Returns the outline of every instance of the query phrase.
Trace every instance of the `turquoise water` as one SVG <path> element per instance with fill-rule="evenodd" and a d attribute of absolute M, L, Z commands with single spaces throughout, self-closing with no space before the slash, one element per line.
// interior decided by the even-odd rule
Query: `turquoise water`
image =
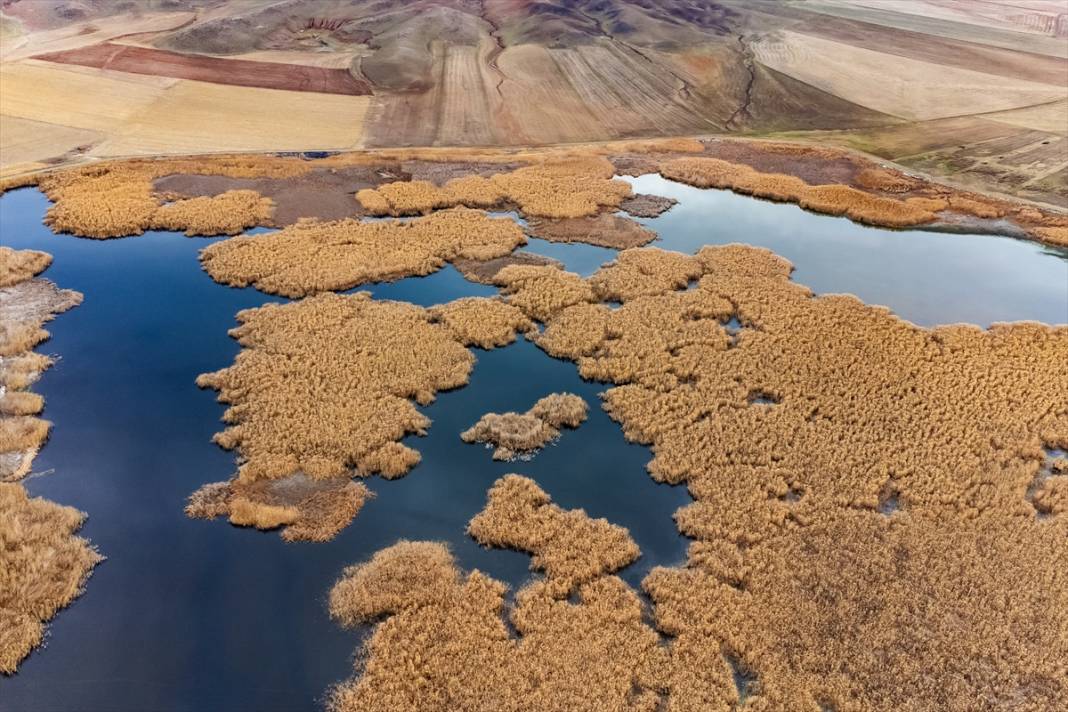
<path fill-rule="evenodd" d="M 238 310 L 281 299 L 215 284 L 198 266 L 197 251 L 214 240 L 157 232 L 129 239 L 98 241 L 54 235 L 40 223 L 48 202 L 34 190 L 18 190 L 0 197 L 0 242 L 6 246 L 47 250 L 56 258 L 44 276 L 85 294 L 84 304 L 52 321 L 45 351 L 61 358 L 39 383 L 54 430 L 34 469 L 54 473 L 26 480 L 29 491 L 86 511 L 91 515 L 83 531 L 109 558 L 94 573 L 84 595 L 52 621 L 48 647 L 31 654 L 14 677 L 0 679 L 0 710 L 316 710 L 327 687 L 351 674 L 351 660 L 364 632 L 342 630 L 326 617 L 326 593 L 343 568 L 402 538 L 449 540 L 463 568 L 476 567 L 517 587 L 528 578 L 528 555 L 481 549 L 463 534 L 466 523 L 483 505 L 487 488 L 501 475 L 514 471 L 534 478 L 562 507 L 580 507 L 628 528 L 644 555 L 622 575 L 636 585 L 651 566 L 681 562 L 687 542 L 677 534 L 670 515 L 689 500 L 683 488 L 655 484 L 643 470 L 650 452 L 627 441 L 597 405 L 603 385 L 581 381 L 573 364 L 550 358 L 525 341 L 478 356 L 469 386 L 440 396 L 425 412 L 433 421 L 428 436 L 407 441 L 423 453 L 423 463 L 398 481 L 368 480 L 377 496 L 333 542 L 285 544 L 277 535 L 188 519 L 181 513 L 186 496 L 202 484 L 230 477 L 235 457 L 210 442 L 223 410 L 212 392 L 195 388 L 196 375 L 229 365 L 239 349 L 227 335 Z M 1062 253 L 1003 237 L 884 231 L 717 191 L 699 191 L 649 177 L 635 180 L 636 189 L 675 196 L 683 203 L 648 224 L 662 235 L 658 246 L 694 252 L 701 244 L 740 241 L 772 247 L 796 263 L 796 278 L 821 292 L 850 291 L 921 324 L 1034 318 L 1068 322 L 1068 261 Z M 590 420 L 527 462 L 497 463 L 482 446 L 462 444 L 458 435 L 487 411 L 524 410 L 546 393 L 565 390 L 581 394 L 591 405 Z M 493 294 L 492 288 L 467 282 L 450 266 L 428 277 L 370 286 L 375 296 L 431 304 L 463 296 Z M 615 253 L 602 248 L 531 241 L 526 249 L 554 257 L 586 275 Z"/>

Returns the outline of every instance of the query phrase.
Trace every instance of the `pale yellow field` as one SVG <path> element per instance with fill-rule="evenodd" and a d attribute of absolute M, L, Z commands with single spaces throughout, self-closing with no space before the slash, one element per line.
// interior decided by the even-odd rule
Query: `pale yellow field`
<path fill-rule="evenodd" d="M 790 76 L 865 107 L 910 120 L 925 120 L 1006 110 L 1059 100 L 1064 97 L 1064 88 L 1031 82 L 895 56 L 789 31 L 784 31 L 753 44 L 754 53 L 760 62 Z"/>
<path fill-rule="evenodd" d="M 0 165 L 35 163 L 67 152 L 77 147 L 97 142 L 102 137 L 98 131 L 57 125 L 11 116 L 0 114 Z"/>
<path fill-rule="evenodd" d="M 1014 126 L 1064 135 L 1068 135 L 1068 100 L 992 114 L 988 114 L 985 118 L 991 119 Z"/>
<path fill-rule="evenodd" d="M 194 81 L 179 81 L 156 100 L 133 115 L 92 153 L 99 156 L 142 154 L 188 153 L 236 150 L 285 150 L 358 148 L 361 144 L 364 117 L 370 102 L 370 97 L 361 97 L 226 86 Z"/>
<path fill-rule="evenodd" d="M 106 156 L 246 150 L 288 150 L 356 148 L 361 146 L 364 120 L 371 97 L 309 93 L 228 86 L 24 60 L 0 65 L 0 113 L 4 121 L 0 137 L 0 171 L 7 175 L 22 167 L 64 154 L 75 147 L 94 143 L 87 156 Z"/>

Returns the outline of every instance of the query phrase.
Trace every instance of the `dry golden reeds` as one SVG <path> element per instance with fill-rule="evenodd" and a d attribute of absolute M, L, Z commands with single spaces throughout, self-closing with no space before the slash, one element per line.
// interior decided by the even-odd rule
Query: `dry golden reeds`
<path fill-rule="evenodd" d="M 485 349 L 503 346 L 511 343 L 515 340 L 517 333 L 526 333 L 534 328 L 533 324 L 520 309 L 499 299 L 479 298 L 462 298 L 443 305 L 434 306 L 429 309 L 431 318 L 446 327 L 457 341 L 466 346 L 475 346 Z"/>
<path fill-rule="evenodd" d="M 545 310 L 548 324 L 537 342 L 553 354 L 577 360 L 582 376 L 611 383 L 604 402 L 629 439 L 652 445 L 651 475 L 666 482 L 684 482 L 696 501 L 675 515 L 680 532 L 694 539 L 685 568 L 656 568 L 644 582 L 657 629 L 671 638 L 667 645 L 621 658 L 615 633 L 589 638 L 584 623 L 603 625 L 592 591 L 611 591 L 616 610 L 629 609 L 635 594 L 610 574 L 638 555 L 624 529 L 557 508 L 530 479 L 510 475 L 493 486 L 487 507 L 470 522 L 469 531 L 481 544 L 528 550 L 545 576 L 519 592 L 511 615 L 518 639 L 501 627 L 504 588 L 476 572 L 462 580 L 446 549 L 434 544 L 401 544 L 346 572 L 332 595 L 332 613 L 349 625 L 389 615 L 368 641 L 361 676 L 338 687 L 331 702 L 337 711 L 419 707 L 428 700 L 443 708 L 574 709 L 627 708 L 619 699 L 640 709 L 729 710 L 744 702 L 757 708 L 972 709 L 975 699 L 1014 699 L 1028 689 L 1024 710 L 1056 709 L 1068 698 L 1063 662 L 1068 654 L 1068 488 L 1061 483 L 1067 466 L 1044 451 L 1068 445 L 1068 411 L 1059 394 L 1068 392 L 1068 328 L 1025 323 L 980 330 L 966 325 L 923 330 L 841 294 L 819 297 L 790 281 L 791 264 L 765 250 L 737 245 L 704 249 L 679 265 L 701 267 L 698 287 L 684 291 L 654 264 L 626 271 L 627 301 L 615 311 L 591 300 Z M 741 334 L 728 334 L 722 325 L 733 316 L 742 323 Z M 625 636 L 642 641 L 651 631 L 639 623 Z M 621 255 L 620 265 L 650 257 Z M 580 603 L 565 601 L 578 585 Z M 554 615 L 571 614 L 564 626 Z"/>
<path fill-rule="evenodd" d="M 501 292 L 506 296 L 508 303 L 519 308 L 530 317 L 539 321 L 546 321 L 554 314 L 565 307 L 575 304 L 594 301 L 595 296 L 590 285 L 577 274 L 565 271 L 554 266 L 526 265 L 509 265 L 499 270 L 493 279 L 501 288 Z"/>
<path fill-rule="evenodd" d="M 52 258 L 51 254 L 33 250 L 16 250 L 0 245 L 0 288 L 9 287 L 29 279 L 43 271 L 51 264 Z"/>
<path fill-rule="evenodd" d="M 232 190 L 213 196 L 204 196 L 174 201 L 160 206 L 153 216 L 151 228 L 162 230 L 184 230 L 187 236 L 228 234 L 233 236 L 250 227 L 269 224 L 274 210 L 274 202 L 250 190 Z"/>
<path fill-rule="evenodd" d="M 184 512 L 191 518 L 213 519 L 219 517 L 228 517 L 230 523 L 239 526 L 250 526 L 263 530 L 284 527 L 280 536 L 287 541 L 303 541 L 322 542 L 332 539 L 353 520 L 365 502 L 372 494 L 364 485 L 342 478 L 314 480 L 300 473 L 286 478 L 246 483 L 238 480 L 206 484 L 190 495 Z"/>
<path fill-rule="evenodd" d="M 440 188 L 427 181 L 396 182 L 357 192 L 357 198 L 368 212 L 375 215 L 403 215 L 424 214 L 440 208 L 458 206 L 489 208 L 495 206 L 514 205 L 528 217 L 569 218 L 593 216 L 605 208 L 615 208 L 632 193 L 627 183 L 613 179 L 614 169 L 605 158 L 588 154 L 578 154 L 572 156 L 550 157 L 508 173 L 499 173 L 490 177 L 470 176 L 453 179 Z"/>
<path fill-rule="evenodd" d="M 80 594 L 90 571 L 102 558 L 85 540 L 75 535 L 86 516 L 71 507 L 63 507 L 41 498 L 29 498 L 21 485 L 0 483 L 0 674 L 14 674 L 19 662 L 42 641 L 44 623 Z"/>
<path fill-rule="evenodd" d="M 588 280 L 598 298 L 603 301 L 628 301 L 637 297 L 685 288 L 689 282 L 700 276 L 703 271 L 701 265 L 696 258 L 680 253 L 653 248 L 625 250 L 615 261 L 603 267 Z"/>
<path fill-rule="evenodd" d="M 223 448 L 239 448 L 244 461 L 239 471 L 239 482 L 281 478 L 300 472 L 317 479 L 342 477 L 355 468 L 368 475 L 387 465 L 377 451 L 410 433 L 423 433 L 430 422 L 411 403 L 429 404 L 437 391 L 465 385 L 474 359 L 444 326 L 431 323 L 428 311 L 410 304 L 372 300 L 367 292 L 344 297 L 328 293 L 286 305 L 270 304 L 238 313 L 241 325 L 231 332 L 244 348 L 230 368 L 198 377 L 198 385 L 219 390 L 221 401 L 232 404 L 223 418 L 231 425 L 215 439 Z M 352 344 L 367 345 L 353 350 Z"/>
<path fill-rule="evenodd" d="M 572 601 L 562 578 L 534 582 L 516 594 L 516 605 L 505 611 L 505 586 L 475 570 L 463 579 L 448 549 L 439 543 L 403 541 L 376 554 L 368 563 L 348 568 L 330 593 L 330 614 L 346 626 L 375 622 L 388 615 L 365 644 L 359 677 L 336 687 L 328 705 L 335 712 L 382 712 L 402 709 L 487 710 L 518 712 L 522 710 L 654 710 L 659 701 L 659 682 L 666 656 L 654 632 L 644 623 L 640 598 L 618 578 L 595 572 L 610 570 L 638 553 L 623 531 L 577 512 L 559 511 L 531 481 L 513 475 L 500 482 L 480 525 L 495 542 L 536 551 L 541 560 L 537 567 L 548 566 L 574 580 L 590 578 L 576 587 Z M 502 519 L 513 506 L 523 521 L 514 523 Z M 511 496 L 507 482 L 530 483 Z M 505 626 L 502 614 L 509 616 L 515 635 Z M 538 503 L 529 502 L 529 493 L 535 493 Z M 529 534 L 514 536 L 521 529 Z"/>
<path fill-rule="evenodd" d="M 29 350 L 49 336 L 41 327 L 56 314 L 81 303 L 80 293 L 59 289 L 48 280 L 32 278 L 50 264 L 52 257 L 46 253 L 0 248 L 0 674 L 13 674 L 21 660 L 42 641 L 45 623 L 80 594 L 84 581 L 101 558 L 85 540 L 75 536 L 86 515 L 40 498 L 29 498 L 22 485 L 11 482 L 27 475 L 38 451 L 48 437 L 51 423 L 34 416 L 43 410 L 43 397 L 25 391 L 53 361 Z"/>
<path fill-rule="evenodd" d="M 468 443 L 481 442 L 494 447 L 493 460 L 508 460 L 534 453 L 559 436 L 561 427 L 576 428 L 587 418 L 587 404 L 580 396 L 567 393 L 555 393 L 538 400 L 526 413 L 507 412 L 502 414 L 488 413 L 482 416 L 477 423 L 461 434 L 461 439 Z"/>
<path fill-rule="evenodd" d="M 797 203 L 807 209 L 834 215 L 844 215 L 857 222 L 890 227 L 905 227 L 931 222 L 937 218 L 933 213 L 914 203 L 874 195 L 843 185 L 823 185 L 813 186 L 794 176 L 762 173 L 748 166 L 710 158 L 679 158 L 661 164 L 661 173 L 664 177 L 704 188 L 722 188 L 771 200 Z"/>
<path fill-rule="evenodd" d="M 504 256 L 526 241 L 521 229 L 514 221 L 504 218 L 490 218 L 482 211 L 457 207 L 408 222 L 362 222 L 352 219 L 330 222 L 304 221 L 267 235 L 240 236 L 212 244 L 201 252 L 201 261 L 205 269 L 216 281 L 233 286 L 255 286 L 262 291 L 294 297 L 330 290 L 342 290 L 370 282 L 391 280 L 408 276 L 425 275 L 440 269 L 448 261 L 461 258 L 483 260 Z"/>

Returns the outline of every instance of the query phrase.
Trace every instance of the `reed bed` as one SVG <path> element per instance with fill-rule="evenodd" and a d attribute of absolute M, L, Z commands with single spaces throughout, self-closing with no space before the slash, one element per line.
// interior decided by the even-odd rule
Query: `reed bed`
<path fill-rule="evenodd" d="M 881 197 L 845 185 L 809 185 L 799 178 L 790 175 L 761 173 L 747 166 L 711 158 L 680 158 L 662 163 L 660 171 L 664 177 L 703 188 L 720 188 L 771 200 L 796 203 L 807 209 L 833 215 L 844 215 L 857 222 L 888 227 L 905 227 L 918 225 L 934 221 L 937 215 L 915 204 L 893 198 Z"/>
<path fill-rule="evenodd" d="M 652 295 L 685 288 L 689 283 L 703 274 L 702 264 L 691 256 L 656 248 L 625 250 L 611 263 L 603 267 L 588 280 L 598 298 L 602 301 L 629 301 L 641 296 Z"/>
<path fill-rule="evenodd" d="M 9 287 L 32 278 L 44 270 L 51 264 L 52 258 L 51 254 L 33 250 L 15 250 L 8 247 L 0 246 L 0 288 Z"/>
<path fill-rule="evenodd" d="M 185 508 L 185 514 L 191 518 L 212 519 L 226 516 L 231 524 L 266 530 L 282 528 L 281 538 L 286 541 L 326 542 L 332 539 L 353 520 L 367 500 L 373 496 L 366 486 L 343 477 L 323 480 L 314 480 L 301 473 L 284 478 L 246 483 L 238 480 L 206 484 L 190 495 Z"/>
<path fill-rule="evenodd" d="M 5 277 L 0 292 L 0 674 L 13 675 L 21 661 L 42 642 L 45 623 L 80 594 L 87 576 L 102 557 L 83 539 L 75 535 L 85 518 L 85 514 L 40 498 L 30 498 L 21 484 L 13 483 L 28 474 L 36 453 L 48 437 L 51 423 L 36 417 L 44 405 L 42 396 L 25 391 L 52 362 L 51 358 L 28 351 L 49 335 L 40 326 L 57 314 L 80 303 L 81 294 L 59 289 L 47 280 L 32 278 L 51 263 L 51 256 L 44 253 L 0 248 L 0 273 Z"/>
<path fill-rule="evenodd" d="M 452 334 L 454 339 L 465 346 L 474 346 L 485 349 L 503 346 L 514 342 L 518 333 L 527 333 L 534 329 L 534 325 L 525 315 L 522 310 L 499 299 L 479 298 L 461 298 L 443 305 L 434 306 L 429 309 L 431 319 L 441 324 Z"/>
<path fill-rule="evenodd" d="M 432 401 L 437 391 L 464 386 L 475 358 L 445 327 L 432 323 L 427 310 L 400 302 L 375 301 L 366 293 L 344 296 L 327 293 L 288 304 L 266 306 L 237 313 L 241 325 L 230 332 L 244 348 L 231 367 L 198 377 L 198 386 L 218 390 L 220 401 L 231 404 L 223 419 L 231 426 L 216 436 L 216 442 L 226 449 L 238 448 L 244 461 L 239 470 L 238 482 L 283 478 L 302 472 L 317 480 L 350 476 L 352 467 L 367 475 L 382 470 L 402 452 L 402 468 L 411 464 L 406 448 L 383 459 L 379 450 L 411 433 L 424 433 L 430 421 L 416 409 L 411 400 L 423 405 Z M 374 348 L 353 349 L 351 344 L 366 344 Z"/>
<path fill-rule="evenodd" d="M 154 213 L 151 228 L 161 230 L 184 230 L 187 236 L 228 234 L 235 235 L 250 227 L 270 224 L 274 209 L 274 202 L 251 190 L 232 190 L 213 196 L 204 196 L 176 201 L 162 205 Z"/>
<path fill-rule="evenodd" d="M 441 208 L 460 206 L 484 208 L 514 206 L 527 217 L 572 218 L 592 216 L 607 208 L 616 208 L 632 193 L 627 183 L 613 179 L 614 169 L 608 159 L 588 154 L 578 154 L 573 156 L 550 157 L 507 173 L 498 173 L 487 178 L 479 176 L 466 176 L 454 179 L 439 187 L 428 181 L 396 182 L 357 192 L 357 198 L 368 212 L 374 215 L 391 215 L 395 216 L 425 214 Z"/>
<path fill-rule="evenodd" d="M 51 281 L 32 277 L 51 263 L 51 256 L 44 253 L 0 248 L 0 272 L 8 278 L 8 284 L 0 289 L 0 457 L 0 481 L 15 481 L 27 476 L 38 451 L 48 438 L 51 423 L 37 417 L 44 405 L 42 397 L 26 391 L 52 363 L 51 358 L 30 351 L 50 335 L 41 327 L 56 315 L 79 304 L 83 296 L 76 292 L 58 289 Z"/>
<path fill-rule="evenodd" d="M 481 442 L 494 447 L 493 460 L 509 460 L 519 457 L 529 457 L 560 436 L 560 427 L 577 428 L 587 418 L 587 404 L 580 396 L 567 393 L 554 393 L 540 399 L 525 413 L 509 412 L 501 414 L 489 413 L 482 416 L 477 423 L 461 434 L 461 440 L 470 443 Z"/>
<path fill-rule="evenodd" d="M 319 292 L 348 289 L 366 283 L 430 274 L 454 259 L 486 260 L 505 256 L 527 241 L 516 222 L 505 218 L 490 218 L 482 211 L 456 207 L 408 222 L 381 221 L 369 223 L 351 219 L 330 222 L 304 221 L 267 235 L 240 236 L 212 244 L 201 252 L 202 266 L 219 283 L 241 287 L 252 285 L 264 292 L 291 297 L 299 297 Z"/>
<path fill-rule="evenodd" d="M 501 288 L 501 293 L 505 295 L 509 304 L 516 306 L 533 319 L 544 322 L 561 309 L 575 304 L 594 301 L 595 297 L 592 287 L 578 275 L 552 266 L 510 265 L 499 270 L 495 276 L 495 281 Z"/>
<path fill-rule="evenodd" d="M 91 570 L 102 558 L 87 541 L 75 535 L 85 519 L 84 513 L 40 498 L 29 498 L 21 484 L 0 483 L 0 674 L 13 675 L 21 661 L 42 641 L 45 623 L 80 594 Z"/>
<path fill-rule="evenodd" d="M 273 204 L 250 191 L 231 191 L 237 194 L 195 198 L 163 205 L 163 197 L 153 191 L 152 180 L 169 174 L 223 175 L 236 178 L 283 178 L 304 175 L 312 170 L 310 163 L 297 159 L 262 155 L 224 156 L 151 160 L 143 159 L 111 161 L 42 174 L 25 180 L 20 184 L 35 184 L 55 203 L 46 214 L 45 221 L 54 231 L 101 239 L 141 234 L 148 229 L 186 230 L 191 234 L 230 234 L 251 225 L 268 223 Z"/>
<path fill-rule="evenodd" d="M 232 524 L 270 528 L 283 527 L 283 539 L 323 541 L 332 538 L 353 519 L 371 494 L 363 484 L 351 482 L 350 477 L 377 474 L 387 479 L 403 476 L 420 462 L 420 453 L 399 441 L 409 434 L 424 434 L 431 421 L 414 406 L 432 403 L 436 392 L 466 385 L 474 359 L 467 345 L 489 348 L 514 341 L 517 331 L 530 329 L 530 323 L 520 310 L 497 299 L 465 299 L 426 309 L 402 302 L 376 301 L 365 292 L 350 295 L 327 293 L 284 305 L 272 304 L 238 313 L 240 326 L 230 331 L 243 348 L 231 367 L 198 377 L 198 386 L 219 390 L 219 400 L 231 405 L 223 416 L 228 427 L 214 438 L 221 447 L 239 450 L 242 462 L 233 481 L 206 485 L 189 497 L 186 515 L 201 518 L 229 517 Z"/>
<path fill-rule="evenodd" d="M 628 218 L 608 213 L 601 213 L 594 217 L 553 219 L 539 218 L 531 218 L 528 227 L 532 236 L 554 242 L 570 243 L 577 242 L 621 250 L 643 246 L 656 239 L 655 232 Z"/>
<path fill-rule="evenodd" d="M 666 657 L 654 631 L 644 623 L 640 598 L 618 578 L 598 574 L 576 587 L 572 601 L 558 579 L 533 582 L 518 593 L 514 607 L 505 605 L 506 586 L 475 570 L 463 578 L 449 550 L 440 543 L 403 541 L 377 553 L 369 562 L 348 568 L 330 593 L 330 614 L 346 626 L 378 623 L 363 649 L 357 677 L 334 688 L 328 707 L 335 712 L 383 712 L 401 709 L 467 710 L 643 710 L 653 712 L 659 703 L 658 676 Z M 513 475 L 495 485 L 498 501 L 488 507 L 517 508 L 530 528 L 548 530 L 549 536 L 534 542 L 535 530 L 517 541 L 536 550 L 555 567 L 569 555 L 568 573 L 611 569 L 609 560 L 591 561 L 591 552 L 581 546 L 592 533 L 593 559 L 606 553 L 602 528 L 579 512 L 558 511 L 531 481 Z M 497 510 L 483 519 L 500 541 L 511 540 L 512 523 L 494 521 L 505 512 Z M 527 481 L 545 502 L 535 505 L 528 501 L 529 488 L 522 488 L 512 503 L 504 481 Z M 574 519 L 565 524 L 580 541 L 553 532 L 569 514 Z M 618 551 L 607 559 L 621 560 Z"/>
<path fill-rule="evenodd" d="M 564 510 L 552 504 L 550 497 L 531 479 L 517 475 L 508 475 L 496 482 L 490 490 L 486 507 L 469 522 L 468 533 L 484 546 L 522 550 L 532 554 L 531 569 L 544 571 L 546 590 L 555 598 L 565 597 L 579 585 L 619 569 L 639 558 L 639 549 L 624 528 L 611 524 L 607 520 L 590 518 L 583 510 Z"/>
<path fill-rule="evenodd" d="M 982 330 L 964 325 L 922 330 L 881 309 L 842 295 L 819 297 L 789 280 L 790 264 L 763 249 L 706 246 L 696 257 L 704 273 L 696 289 L 676 292 L 652 273 L 633 272 L 640 295 L 613 311 L 596 304 L 569 305 L 551 318 L 537 343 L 554 355 L 576 359 L 583 377 L 610 382 L 604 405 L 630 439 L 653 446 L 650 474 L 662 482 L 685 483 L 696 501 L 675 515 L 680 532 L 694 539 L 687 568 L 658 570 L 644 582 L 655 606 L 657 628 L 674 638 L 667 679 L 669 709 L 728 709 L 739 701 L 732 678 L 739 670 L 758 679 L 754 702 L 772 709 L 822 705 L 834 708 L 972 709 L 975 699 L 1000 699 L 1031 689 L 1025 709 L 1057 709 L 1068 697 L 1063 661 L 1068 650 L 1068 523 L 1064 512 L 1027 499 L 1048 448 L 1068 443 L 1068 411 L 1057 394 L 1068 392 L 1063 356 L 1068 350 L 1068 328 L 1019 323 Z M 741 334 L 731 338 L 721 325 L 732 316 L 742 321 Z M 960 669 L 960 661 L 994 660 L 1003 664 Z"/>

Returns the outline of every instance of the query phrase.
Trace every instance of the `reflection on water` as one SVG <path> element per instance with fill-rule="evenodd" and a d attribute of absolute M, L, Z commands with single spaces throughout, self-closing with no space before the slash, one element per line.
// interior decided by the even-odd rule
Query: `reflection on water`
<path fill-rule="evenodd" d="M 669 181 L 655 174 L 626 179 L 637 192 L 673 197 L 680 203 L 658 218 L 638 220 L 661 235 L 654 247 L 693 253 L 703 245 L 742 242 L 769 248 L 795 264 L 794 279 L 820 293 L 852 293 L 868 303 L 888 306 L 899 316 L 922 326 L 960 322 L 975 323 L 985 327 L 996 321 L 1036 320 L 1048 323 L 1068 323 L 1068 250 L 997 236 L 909 230 L 889 230 L 866 227 L 841 218 L 833 218 L 808 212 L 794 205 L 763 201 L 721 190 L 703 190 Z"/>
<path fill-rule="evenodd" d="M 200 270 L 195 255 L 212 240 L 156 232 L 129 239 L 98 241 L 54 235 L 40 223 L 48 202 L 37 191 L 19 190 L 0 197 L 0 238 L 7 247 L 45 249 L 56 257 L 46 276 L 87 296 L 83 304 L 49 325 L 54 337 L 42 349 L 63 357 L 39 384 L 55 429 L 35 468 L 56 473 L 26 481 L 30 491 L 89 512 L 85 533 L 110 559 L 96 569 L 85 595 L 52 622 L 52 644 L 25 661 L 18 675 L 0 681 L 0 710 L 315 709 L 328 685 L 348 676 L 361 633 L 341 630 L 326 617 L 325 595 L 343 568 L 402 538 L 448 540 L 465 568 L 477 567 L 515 586 L 528 578 L 528 555 L 481 549 L 463 534 L 466 523 L 482 506 L 489 485 L 508 471 L 532 476 L 563 508 L 579 507 L 628 528 L 644 554 L 623 576 L 636 585 L 652 565 L 678 563 L 686 550 L 670 515 L 689 500 L 683 488 L 657 485 L 644 472 L 649 450 L 629 443 L 598 406 L 600 384 L 584 383 L 571 363 L 550 359 L 526 341 L 490 352 L 479 351 L 469 387 L 443 394 L 424 411 L 434 421 L 427 437 L 408 441 L 423 453 L 423 462 L 401 481 L 368 481 L 376 496 L 334 542 L 285 544 L 278 536 L 183 517 L 184 498 L 203 483 L 227 479 L 234 470 L 234 456 L 210 443 L 224 408 L 193 384 L 197 374 L 229 365 L 239 349 L 227 335 L 238 310 L 281 299 L 218 285 Z M 851 291 L 919 323 L 1037 318 L 1068 322 L 1068 262 L 1033 244 L 1003 238 L 881 231 L 716 191 L 700 191 L 647 176 L 633 181 L 637 190 L 673 196 L 682 203 L 658 219 L 644 221 L 661 234 L 660 247 L 694 252 L 701 244 L 743 241 L 773 248 L 796 263 L 798 279 L 820 292 Z M 495 463 L 486 449 L 462 443 L 458 435 L 487 411 L 523 410 L 553 390 L 577 392 L 591 403 L 590 420 L 527 462 Z M 494 289 L 465 281 L 451 265 L 431 276 L 368 287 L 375 296 L 429 305 L 462 296 L 492 294 Z M 616 253 L 605 248 L 531 240 L 528 250 L 553 257 L 587 275 Z"/>

